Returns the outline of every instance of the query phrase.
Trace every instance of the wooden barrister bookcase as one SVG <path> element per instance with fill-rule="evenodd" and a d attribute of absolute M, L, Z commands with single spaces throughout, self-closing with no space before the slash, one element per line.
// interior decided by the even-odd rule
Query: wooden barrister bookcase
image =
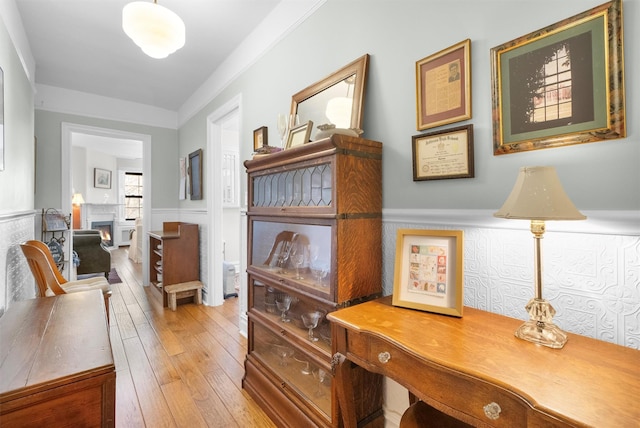
<path fill-rule="evenodd" d="M 326 319 L 326 314 L 342 307 L 353 305 L 381 295 L 381 209 L 382 205 L 381 174 L 382 143 L 341 135 L 334 136 L 273 154 L 257 157 L 244 163 L 248 174 L 248 299 L 249 337 L 243 386 L 278 426 L 300 427 L 305 426 L 336 427 L 340 426 L 340 412 L 333 377 L 335 345 L 331 325 Z M 383 427 L 381 379 L 354 365 L 354 386 L 362 404 L 356 412 L 362 427 Z M 319 320 L 316 326 L 305 322 L 305 315 L 317 313 Z"/>

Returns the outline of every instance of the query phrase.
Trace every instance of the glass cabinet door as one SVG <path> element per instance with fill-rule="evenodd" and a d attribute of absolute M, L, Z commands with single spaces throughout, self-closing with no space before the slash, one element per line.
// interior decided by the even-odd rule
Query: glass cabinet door
<path fill-rule="evenodd" d="M 319 164 L 303 165 L 298 168 L 292 168 L 285 171 L 272 172 L 265 174 L 255 174 L 251 176 L 252 182 L 251 188 L 253 192 L 250 208 L 281 208 L 285 207 L 306 208 L 319 208 L 332 206 L 333 198 L 333 170 L 331 161 Z"/>
<path fill-rule="evenodd" d="M 253 322 L 253 347 L 249 352 L 272 370 L 286 385 L 286 390 L 292 390 L 304 400 L 310 403 L 324 414 L 327 419 L 331 420 L 332 378 L 329 366 L 321 365 L 306 352 L 299 350 L 295 345 L 272 332 L 260 324 Z"/>
<path fill-rule="evenodd" d="M 278 281 L 283 281 L 294 288 L 298 288 L 327 299 L 332 299 L 334 294 L 333 285 L 332 227 L 331 223 L 321 224 L 295 223 L 280 221 L 267 221 L 251 219 L 250 226 L 252 238 L 249 265 L 251 271 L 266 275 Z"/>
<path fill-rule="evenodd" d="M 280 332 L 281 336 L 295 337 L 294 341 L 306 343 L 317 349 L 328 359 L 331 355 L 331 327 L 329 322 L 326 318 L 326 314 L 336 308 L 319 305 L 317 301 L 299 298 L 291 293 L 275 287 L 266 285 L 250 276 L 249 284 L 252 288 L 253 300 L 250 308 L 252 312 L 259 312 L 265 321 Z"/>

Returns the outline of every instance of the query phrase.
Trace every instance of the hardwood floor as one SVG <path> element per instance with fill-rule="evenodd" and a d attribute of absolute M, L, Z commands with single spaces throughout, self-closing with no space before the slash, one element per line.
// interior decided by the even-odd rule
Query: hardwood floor
<path fill-rule="evenodd" d="M 276 427 L 241 387 L 247 343 L 246 339 L 238 333 L 238 309 L 237 298 L 229 298 L 219 307 L 189 304 L 179 305 L 176 312 L 163 308 L 159 293 L 142 285 L 142 265 L 133 263 L 128 258 L 127 248 L 112 250 L 112 263 L 123 282 L 112 285 L 113 293 L 110 305 L 110 333 L 117 374 L 116 407 L 116 427 Z"/>

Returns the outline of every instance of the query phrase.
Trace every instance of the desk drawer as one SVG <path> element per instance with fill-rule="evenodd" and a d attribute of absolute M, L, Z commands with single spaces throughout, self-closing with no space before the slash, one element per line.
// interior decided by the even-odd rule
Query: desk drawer
<path fill-rule="evenodd" d="M 395 380 L 402 379 L 401 383 L 429 404 L 439 403 L 453 410 L 453 416 L 459 412 L 482 423 L 498 427 L 526 426 L 528 406 L 523 400 L 508 391 L 465 374 L 454 371 L 416 357 L 410 352 L 374 336 L 349 332 L 347 334 L 347 351 L 353 360 L 373 364 L 376 368 L 368 367 Z"/>

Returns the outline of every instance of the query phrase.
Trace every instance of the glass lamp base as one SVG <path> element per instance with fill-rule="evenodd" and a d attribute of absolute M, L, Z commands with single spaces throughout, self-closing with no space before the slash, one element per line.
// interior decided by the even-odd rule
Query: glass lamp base
<path fill-rule="evenodd" d="M 549 302 L 543 299 L 533 299 L 525 306 L 530 316 L 530 320 L 521 325 L 515 332 L 515 336 L 521 339 L 529 341 L 539 345 L 546 346 L 552 348 L 559 349 L 563 347 L 568 339 L 566 333 L 551 322 L 555 311 Z"/>

